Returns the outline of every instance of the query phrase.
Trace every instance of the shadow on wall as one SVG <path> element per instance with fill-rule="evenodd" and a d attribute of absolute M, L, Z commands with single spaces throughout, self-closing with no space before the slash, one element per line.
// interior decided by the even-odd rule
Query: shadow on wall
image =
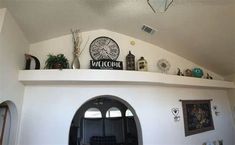
<path fill-rule="evenodd" d="M 0 121 L 0 145 L 11 145 L 16 144 L 17 127 L 18 121 L 18 115 L 16 106 L 13 102 L 9 101 L 5 101 L 0 104 L 0 116 L 1 114 Z"/>

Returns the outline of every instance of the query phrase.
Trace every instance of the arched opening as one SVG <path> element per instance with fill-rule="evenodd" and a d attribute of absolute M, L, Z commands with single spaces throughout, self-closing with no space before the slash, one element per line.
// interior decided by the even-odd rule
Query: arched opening
<path fill-rule="evenodd" d="M 113 118 L 118 117 L 122 117 L 122 114 L 120 110 L 116 107 L 112 107 L 106 111 L 106 118 Z"/>
<path fill-rule="evenodd" d="M 90 108 L 87 110 L 86 111 L 84 114 L 84 118 L 102 118 L 102 115 L 100 110 L 96 108 Z"/>
<path fill-rule="evenodd" d="M 132 112 L 128 109 L 127 109 L 125 113 L 126 118 L 127 117 L 131 117 L 134 116 Z"/>
<path fill-rule="evenodd" d="M 142 136 L 140 124 L 138 118 L 134 109 L 125 101 L 119 98 L 112 96 L 99 96 L 84 103 L 77 111 L 72 121 L 70 129 L 69 138 L 69 145 L 142 145 Z"/>
<path fill-rule="evenodd" d="M 17 122 L 18 117 L 17 114 L 16 106 L 10 101 L 6 101 L 0 104 L 0 145 L 9 145 L 15 143 L 16 132 Z"/>

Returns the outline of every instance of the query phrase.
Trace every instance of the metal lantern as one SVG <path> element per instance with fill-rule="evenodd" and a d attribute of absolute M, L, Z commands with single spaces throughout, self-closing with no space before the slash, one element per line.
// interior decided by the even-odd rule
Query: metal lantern
<path fill-rule="evenodd" d="M 135 70 L 135 57 L 132 53 L 131 55 L 131 51 L 129 51 L 129 53 L 126 57 L 126 70 Z"/>
<path fill-rule="evenodd" d="M 147 61 L 143 58 L 145 57 L 142 57 L 138 60 L 137 65 L 137 70 L 140 71 L 148 71 Z"/>

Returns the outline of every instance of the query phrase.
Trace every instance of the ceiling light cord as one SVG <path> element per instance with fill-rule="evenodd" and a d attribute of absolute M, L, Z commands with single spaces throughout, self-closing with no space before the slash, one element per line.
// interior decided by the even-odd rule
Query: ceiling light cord
<path fill-rule="evenodd" d="M 147 0 L 147 2 L 150 7 L 155 14 L 156 12 L 150 3 L 149 0 Z"/>

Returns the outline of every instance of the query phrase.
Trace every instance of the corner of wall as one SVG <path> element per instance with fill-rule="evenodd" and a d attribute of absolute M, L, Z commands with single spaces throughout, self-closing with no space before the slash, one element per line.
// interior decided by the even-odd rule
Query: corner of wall
<path fill-rule="evenodd" d="M 229 89 L 228 92 L 228 96 L 232 112 L 234 127 L 235 129 L 235 88 L 233 89 Z M 231 74 L 233 75 L 226 76 L 225 79 L 229 81 L 233 81 L 235 84 L 235 74 Z"/>
<path fill-rule="evenodd" d="M 6 8 L 1 8 L 0 11 L 0 33 L 1 33 L 4 20 L 6 11 Z"/>
<path fill-rule="evenodd" d="M 13 102 L 16 106 L 18 115 L 18 119 L 15 122 L 11 127 L 11 133 L 9 139 L 9 144 L 15 145 L 18 141 L 18 133 L 20 126 L 21 113 L 23 101 L 24 91 L 24 87 L 18 80 L 18 74 L 19 70 L 24 68 L 24 63 L 25 61 L 24 54 L 28 52 L 29 50 L 29 43 L 25 36 L 23 32 L 17 23 L 14 18 L 7 9 L 0 9 L 0 16 L 0 20 L 2 20 L 0 36 L 0 67 L 1 65 L 0 74 L 0 103 L 2 102 L 9 101 Z"/>

